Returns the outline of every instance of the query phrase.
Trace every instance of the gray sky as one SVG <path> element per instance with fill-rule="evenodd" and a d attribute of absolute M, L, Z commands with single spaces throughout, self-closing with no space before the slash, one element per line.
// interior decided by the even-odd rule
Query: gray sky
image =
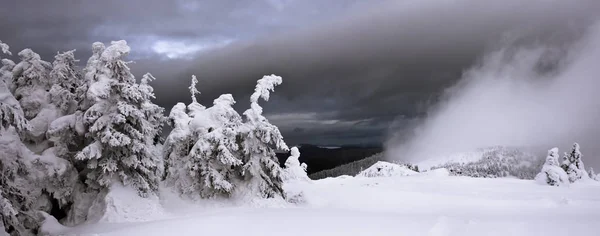
<path fill-rule="evenodd" d="M 189 102 L 187 88 L 192 73 L 199 77 L 202 103 L 209 104 L 221 93 L 233 93 L 238 109 L 244 109 L 255 82 L 263 75 L 273 73 L 283 77 L 284 82 L 264 107 L 271 121 L 279 125 L 288 143 L 345 144 L 373 143 L 384 140 L 390 128 L 401 129 L 422 117 L 429 104 L 435 103 L 443 90 L 459 80 L 463 71 L 469 68 L 489 50 L 508 41 L 518 39 L 525 44 L 569 41 L 579 33 L 600 10 L 598 0 L 559 1 L 555 0 L 434 0 L 430 1 L 408 0 L 265 0 L 247 1 L 225 0 L 179 0 L 173 1 L 151 0 L 117 0 L 89 1 L 63 0 L 44 1 L 34 0 L 3 0 L 0 4 L 0 39 L 10 45 L 14 53 L 28 46 L 48 60 L 58 51 L 77 49 L 76 56 L 86 62 L 92 42 L 126 39 L 132 47 L 131 59 L 137 62 L 132 68 L 137 76 L 149 71 L 159 79 L 155 83 L 158 102 L 168 110 L 178 101 Z"/>

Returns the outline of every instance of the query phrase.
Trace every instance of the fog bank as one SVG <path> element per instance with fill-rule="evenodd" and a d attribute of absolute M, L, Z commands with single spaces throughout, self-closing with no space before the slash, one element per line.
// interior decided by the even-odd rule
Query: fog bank
<path fill-rule="evenodd" d="M 600 21 L 585 30 L 584 34 L 579 39 L 569 42 L 552 43 L 547 42 L 521 43 L 517 40 L 504 44 L 505 46 L 486 54 L 479 63 L 464 73 L 462 79 L 455 85 L 447 90 L 443 100 L 430 109 L 425 119 L 416 126 L 411 134 L 397 133 L 387 142 L 387 156 L 391 159 L 415 162 L 426 159 L 435 158 L 451 153 L 472 150 L 477 148 L 497 145 L 533 147 L 544 151 L 556 146 L 565 152 L 574 141 L 581 144 L 585 163 L 589 166 L 600 167 L 599 123 L 600 119 L 600 33 Z"/>

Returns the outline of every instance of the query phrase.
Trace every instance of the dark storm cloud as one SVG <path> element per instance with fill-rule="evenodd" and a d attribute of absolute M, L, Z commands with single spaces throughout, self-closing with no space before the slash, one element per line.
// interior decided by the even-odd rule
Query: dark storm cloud
<path fill-rule="evenodd" d="M 565 41 L 578 32 L 600 9 L 598 1 L 519 1 L 515 0 L 489 1 L 466 0 L 462 1 L 442 1 L 387 3 L 321 26 L 278 36 L 264 37 L 259 40 L 235 44 L 203 55 L 193 62 L 193 66 L 185 75 L 195 74 L 203 79 L 205 95 L 211 98 L 222 92 L 233 90 L 235 96 L 244 103 L 255 80 L 265 74 L 275 73 L 284 77 L 284 84 L 277 89 L 276 94 L 266 106 L 267 113 L 312 114 L 316 115 L 303 117 L 304 120 L 282 119 L 275 120 L 287 136 L 304 135 L 304 140 L 329 133 L 338 133 L 341 138 L 352 130 L 377 130 L 376 134 L 364 132 L 365 136 L 376 138 L 385 132 L 385 127 L 372 125 L 390 123 L 400 114 L 409 119 L 419 116 L 429 102 L 435 102 L 440 92 L 460 78 L 463 71 L 472 65 L 486 49 L 502 42 L 519 39 L 526 43 L 541 41 Z M 288 131 L 300 126 L 311 132 L 293 133 Z M 182 88 L 171 87 L 169 91 L 182 91 Z M 179 100 L 180 96 L 172 96 L 169 101 Z M 360 122 L 370 118 L 370 123 Z M 320 125 L 319 121 L 325 121 L 326 125 Z"/>
<path fill-rule="evenodd" d="M 27 46 L 41 53 L 48 61 L 56 51 L 76 48 L 83 62 L 89 54 L 89 46 L 93 41 L 128 40 L 134 51 L 131 56 L 137 63 L 131 67 L 137 76 L 149 71 L 159 79 L 155 82 L 158 103 L 169 109 L 178 101 L 189 102 L 188 88 L 190 75 L 195 74 L 200 79 L 201 101 L 208 106 L 220 93 L 233 93 L 239 109 L 244 109 L 255 82 L 263 75 L 272 73 L 282 76 L 285 80 L 265 106 L 265 111 L 291 142 L 319 142 L 328 144 L 380 140 L 391 123 L 402 125 L 420 116 L 430 102 L 435 102 L 441 91 L 459 79 L 463 70 L 471 66 L 486 49 L 502 41 L 524 36 L 531 41 L 552 39 L 563 40 L 563 36 L 577 32 L 585 20 L 600 11 L 600 4 L 595 0 L 566 1 L 544 0 L 520 1 L 516 0 L 398 1 L 379 0 L 375 1 L 342 0 L 322 1 L 277 0 L 251 1 L 218 0 L 208 1 L 113 0 L 105 1 L 79 1 L 57 0 L 53 1 L 20 0 L 0 3 L 0 39 L 10 44 L 15 52 Z M 167 60 L 168 55 L 157 52 L 157 42 L 164 42 L 164 49 L 197 51 L 194 56 Z"/>

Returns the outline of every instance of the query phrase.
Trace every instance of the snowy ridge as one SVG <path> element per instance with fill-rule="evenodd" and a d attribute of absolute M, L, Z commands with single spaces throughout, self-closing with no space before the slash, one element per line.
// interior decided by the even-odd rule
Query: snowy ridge
<path fill-rule="evenodd" d="M 357 177 L 387 177 L 402 176 L 406 176 L 413 175 L 419 173 L 409 169 L 405 166 L 400 165 L 382 161 L 379 161 L 370 167 L 364 170 L 357 175 Z"/>

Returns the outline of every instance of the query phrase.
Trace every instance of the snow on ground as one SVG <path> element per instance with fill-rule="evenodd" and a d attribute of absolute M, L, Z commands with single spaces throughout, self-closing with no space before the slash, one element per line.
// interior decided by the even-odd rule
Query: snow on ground
<path fill-rule="evenodd" d="M 295 191 L 302 190 L 306 201 L 303 205 L 284 204 L 279 200 L 264 201 L 260 204 L 247 205 L 217 204 L 205 201 L 203 205 L 193 204 L 168 196 L 162 201 L 168 213 L 163 218 L 145 222 L 113 223 L 101 223 L 68 229 L 63 234 L 92 235 L 263 235 L 412 235 L 458 235 L 462 236 L 475 235 L 600 235 L 600 182 L 575 183 L 567 187 L 555 187 L 540 185 L 531 180 L 523 180 L 503 178 L 491 179 L 447 176 L 447 171 L 441 170 L 409 176 L 364 178 L 347 177 L 326 179 L 310 182 L 297 182 L 288 184 L 286 188 Z"/>

